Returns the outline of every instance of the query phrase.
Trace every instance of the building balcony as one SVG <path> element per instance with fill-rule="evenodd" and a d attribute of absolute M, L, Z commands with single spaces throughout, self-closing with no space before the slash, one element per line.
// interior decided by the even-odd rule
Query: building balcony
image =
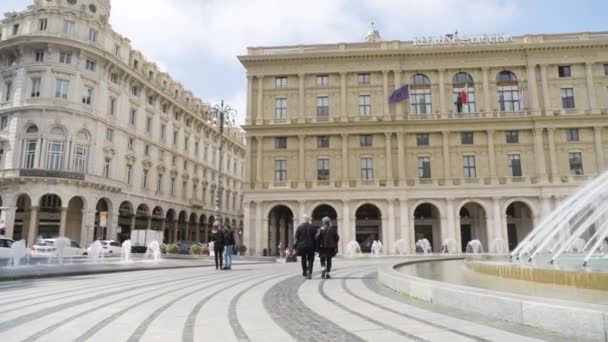
<path fill-rule="evenodd" d="M 36 178 L 49 180 L 54 179 L 60 181 L 79 182 L 96 184 L 98 185 L 116 189 L 118 191 L 126 187 L 125 183 L 120 181 L 91 174 L 75 172 L 71 170 L 58 170 L 36 169 L 8 169 L 0 171 L 0 182 L 4 182 L 11 179 L 19 179 Z"/>

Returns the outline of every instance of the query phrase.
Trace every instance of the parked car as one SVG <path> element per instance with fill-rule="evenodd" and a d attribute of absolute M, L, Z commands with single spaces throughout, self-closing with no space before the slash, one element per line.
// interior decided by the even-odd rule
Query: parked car
<path fill-rule="evenodd" d="M 116 255 L 121 255 L 122 251 L 122 247 L 120 243 L 116 241 L 112 240 L 102 240 L 101 242 L 100 240 L 102 247 L 102 253 L 109 256 Z M 87 253 L 91 254 L 90 253 L 92 245 L 87 248 Z"/>
<path fill-rule="evenodd" d="M 56 239 L 38 239 L 31 249 L 31 256 L 43 256 L 47 257 L 52 256 L 57 256 Z M 70 244 L 65 250 L 64 256 L 82 256 L 87 255 L 87 251 L 81 247 L 76 241 L 70 240 Z"/>
<path fill-rule="evenodd" d="M 133 245 L 131 248 L 131 253 L 138 254 L 143 254 L 147 253 L 147 246 L 146 246 L 142 244 L 136 244 L 138 245 Z M 166 247 L 164 243 L 161 243 L 160 246 L 160 250 L 161 254 L 166 254 Z"/>
<path fill-rule="evenodd" d="M 11 247 L 14 241 L 10 239 L 4 238 L 0 238 L 0 259 L 5 258 L 10 258 L 11 254 Z"/>
<path fill-rule="evenodd" d="M 192 247 L 194 245 L 198 245 L 196 246 L 202 247 L 202 246 L 199 242 L 193 241 L 179 241 L 177 242 L 178 250 L 178 254 L 189 254 L 190 252 L 190 247 Z"/>

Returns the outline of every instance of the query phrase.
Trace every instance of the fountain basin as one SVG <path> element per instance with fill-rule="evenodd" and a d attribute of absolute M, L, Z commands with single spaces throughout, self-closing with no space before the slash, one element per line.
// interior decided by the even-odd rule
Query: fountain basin
<path fill-rule="evenodd" d="M 418 260 L 384 266 L 378 269 L 378 278 L 381 283 L 397 292 L 404 293 L 412 297 L 437 304 L 455 308 L 469 312 L 474 312 L 484 316 L 539 328 L 573 337 L 604 341 L 608 335 L 608 305 L 600 305 L 560 299 L 532 296 L 510 292 L 506 292 L 509 286 L 504 286 L 501 279 L 497 278 L 499 286 L 503 286 L 506 291 L 497 291 L 479 287 L 472 284 L 463 285 L 433 278 L 440 279 L 441 272 L 434 272 L 433 277 L 426 278 L 413 272 L 403 273 L 403 267 L 427 266 L 434 263 L 452 262 L 463 263 L 464 257 L 456 258 L 452 257 L 432 260 Z M 453 263 L 444 265 L 443 269 L 455 269 Z M 463 274 L 462 270 L 456 268 L 456 274 Z M 513 282 L 517 280 L 504 279 L 504 282 Z M 594 291 L 585 289 L 579 291 Z"/>

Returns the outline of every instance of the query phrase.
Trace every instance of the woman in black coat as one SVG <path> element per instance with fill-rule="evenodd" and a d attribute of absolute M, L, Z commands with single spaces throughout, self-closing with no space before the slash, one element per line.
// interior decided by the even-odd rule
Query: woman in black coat
<path fill-rule="evenodd" d="M 322 269 L 322 278 L 326 279 L 330 279 L 330 273 L 332 265 L 332 258 L 336 255 L 338 247 L 339 237 L 336 228 L 331 225 L 331 221 L 329 217 L 324 217 L 322 220 L 322 226 L 317 232 L 315 239 L 316 241 Z"/>
<path fill-rule="evenodd" d="M 223 269 L 223 252 L 225 243 L 224 238 L 224 232 L 221 228 L 212 230 L 211 239 L 213 241 L 214 249 L 215 262 L 216 270 Z"/>

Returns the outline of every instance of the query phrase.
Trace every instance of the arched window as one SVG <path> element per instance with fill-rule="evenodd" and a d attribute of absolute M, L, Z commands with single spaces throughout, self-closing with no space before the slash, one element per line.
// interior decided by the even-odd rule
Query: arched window
<path fill-rule="evenodd" d="M 474 81 L 470 74 L 464 72 L 460 72 L 455 74 L 452 80 L 453 86 L 453 98 L 455 111 L 458 113 L 476 113 L 476 103 L 474 85 Z"/>
<path fill-rule="evenodd" d="M 423 74 L 416 74 L 411 77 L 411 93 L 410 91 L 411 112 L 413 115 L 417 115 L 432 114 L 432 106 L 431 87 L 429 78 Z"/>
<path fill-rule="evenodd" d="M 26 130 L 26 134 L 34 134 L 38 133 L 38 129 L 36 125 L 30 125 Z"/>
<path fill-rule="evenodd" d="M 513 72 L 509 71 L 502 71 L 497 74 L 497 90 L 499 109 L 502 112 L 517 112 L 521 110 L 523 97 L 521 99 L 517 79 Z"/>
<path fill-rule="evenodd" d="M 50 131 L 51 138 L 50 136 L 47 144 L 47 169 L 52 170 L 64 170 L 65 150 L 65 139 L 66 133 L 64 129 L 60 127 L 53 127 Z"/>
<path fill-rule="evenodd" d="M 72 170 L 75 172 L 86 173 L 87 169 L 88 145 L 89 145 L 89 134 L 83 130 L 78 133 L 73 146 L 72 157 Z"/>
<path fill-rule="evenodd" d="M 36 157 L 37 153 L 38 141 L 37 132 L 38 134 L 38 129 L 36 125 L 31 125 L 25 129 L 26 136 L 23 142 L 22 167 L 25 169 L 31 169 L 36 168 Z"/>

